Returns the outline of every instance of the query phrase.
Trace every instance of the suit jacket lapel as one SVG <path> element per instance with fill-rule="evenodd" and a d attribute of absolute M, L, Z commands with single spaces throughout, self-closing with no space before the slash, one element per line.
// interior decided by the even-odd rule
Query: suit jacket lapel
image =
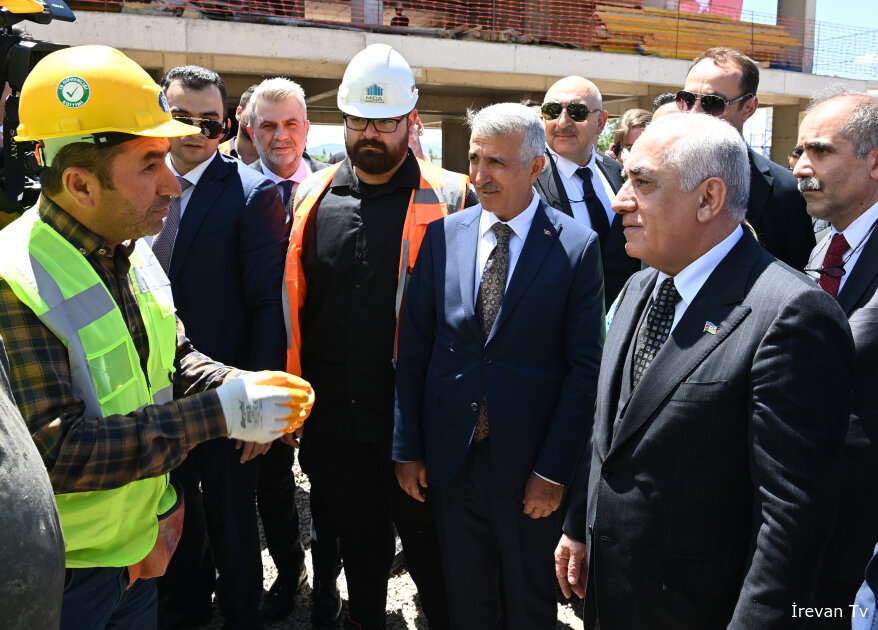
<path fill-rule="evenodd" d="M 864 246 L 854 268 L 838 295 L 838 301 L 846 315 L 850 317 L 852 310 L 856 307 L 864 293 L 873 282 L 878 274 L 878 238 L 873 231 Z"/>
<path fill-rule="evenodd" d="M 480 336 L 482 335 L 481 328 L 475 316 L 475 287 L 476 265 L 480 237 L 479 226 L 481 213 L 473 212 L 471 217 L 457 222 L 456 234 L 452 235 L 447 247 L 458 249 L 455 257 L 457 261 L 459 280 L 458 284 L 461 292 L 460 298 L 466 319 L 470 320 Z"/>
<path fill-rule="evenodd" d="M 634 434 L 654 413 L 659 406 L 682 381 L 722 343 L 750 312 L 750 307 L 741 304 L 746 292 L 750 274 L 741 271 L 751 269 L 760 255 L 760 247 L 747 232 L 713 271 L 682 317 L 633 392 L 617 434 L 613 436 L 610 453 Z M 716 334 L 709 334 L 703 328 L 709 322 L 717 326 Z"/>
<path fill-rule="evenodd" d="M 547 161 L 546 168 L 549 172 L 550 176 L 546 178 L 547 190 L 549 199 L 543 199 L 548 205 L 563 212 L 569 216 L 573 216 L 568 197 L 555 162 L 555 158 L 547 149 L 545 153 Z"/>
<path fill-rule="evenodd" d="M 213 206 L 224 188 L 219 182 L 227 176 L 231 169 L 236 169 L 235 164 L 227 164 L 218 152 L 201 177 L 196 185 L 188 202 L 181 220 L 175 242 L 168 276 L 172 281 L 176 279 L 182 267 L 191 244 L 204 218 Z"/>
<path fill-rule="evenodd" d="M 538 205 L 530 228 L 510 279 L 498 314 L 494 326 L 488 339 L 489 342 L 508 318 L 536 275 L 549 251 L 560 233 L 561 226 L 553 223 L 547 213 L 553 211 L 541 200 Z"/>
<path fill-rule="evenodd" d="M 773 184 L 773 179 L 767 166 L 763 168 L 758 165 L 752 149 L 750 149 L 749 153 L 751 172 L 751 186 L 747 212 L 747 218 L 751 225 L 755 227 L 759 225 Z"/>
<path fill-rule="evenodd" d="M 594 444 L 603 460 L 609 450 L 613 432 L 613 425 L 620 405 L 625 405 L 627 401 L 620 400 L 624 379 L 629 378 L 624 372 L 627 351 L 656 278 L 657 272 L 652 271 L 632 280 L 627 287 L 623 298 L 618 306 L 604 344 L 598 385 L 599 399 L 603 402 L 598 405 L 594 431 Z"/>
<path fill-rule="evenodd" d="M 599 169 L 613 190 L 614 193 L 617 193 L 624 183 L 618 170 L 612 169 L 606 166 L 605 162 L 601 159 L 600 154 L 596 153 L 596 164 Z"/>

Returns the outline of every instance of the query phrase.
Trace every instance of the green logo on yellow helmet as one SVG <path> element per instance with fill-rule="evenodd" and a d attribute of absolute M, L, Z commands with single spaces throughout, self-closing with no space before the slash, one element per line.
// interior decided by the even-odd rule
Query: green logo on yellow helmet
<path fill-rule="evenodd" d="M 90 88 L 87 82 L 80 77 L 74 76 L 68 76 L 60 81 L 57 88 L 57 95 L 60 102 L 65 106 L 69 108 L 77 108 L 82 106 L 90 99 Z"/>

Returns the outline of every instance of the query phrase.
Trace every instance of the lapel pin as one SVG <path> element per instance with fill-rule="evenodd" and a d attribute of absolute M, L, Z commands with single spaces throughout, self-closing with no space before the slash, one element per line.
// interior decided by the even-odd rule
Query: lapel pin
<path fill-rule="evenodd" d="M 711 322 L 707 321 L 705 324 L 703 331 L 704 332 L 714 335 L 716 335 L 717 331 L 717 326 Z"/>

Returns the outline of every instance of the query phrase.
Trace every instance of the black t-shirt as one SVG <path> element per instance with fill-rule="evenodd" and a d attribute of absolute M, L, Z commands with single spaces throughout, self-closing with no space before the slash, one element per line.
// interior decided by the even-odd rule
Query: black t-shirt
<path fill-rule="evenodd" d="M 388 183 L 375 186 L 365 184 L 357 178 L 349 160 L 345 159 L 320 202 L 311 212 L 303 235 L 302 264 L 307 290 L 301 321 L 302 350 L 301 355 L 302 374 L 312 385 L 316 394 L 316 402 L 305 428 L 306 433 L 364 442 L 389 443 L 392 434 L 394 389 L 393 353 L 396 328 L 395 308 L 402 234 L 406 215 L 413 191 L 420 183 L 420 170 L 417 162 L 410 150 L 407 158 Z M 477 203 L 476 195 L 469 191 L 465 205 Z"/>

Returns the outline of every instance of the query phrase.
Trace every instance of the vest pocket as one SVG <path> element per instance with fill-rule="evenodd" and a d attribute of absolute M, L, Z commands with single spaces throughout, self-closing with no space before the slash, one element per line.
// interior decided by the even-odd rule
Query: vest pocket
<path fill-rule="evenodd" d="M 132 370 L 127 340 L 123 337 L 113 346 L 106 350 L 86 357 L 99 403 L 103 406 L 105 402 L 121 393 L 137 381 Z"/>

